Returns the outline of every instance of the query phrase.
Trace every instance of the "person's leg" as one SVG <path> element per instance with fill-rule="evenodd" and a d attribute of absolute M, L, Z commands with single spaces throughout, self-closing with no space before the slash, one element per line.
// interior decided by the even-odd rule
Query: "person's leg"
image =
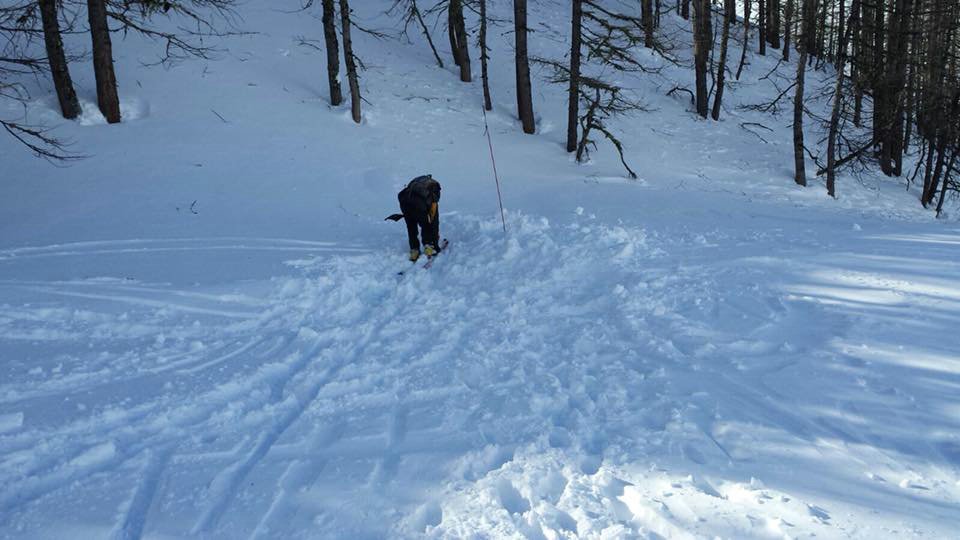
<path fill-rule="evenodd" d="M 430 257 L 440 252 L 439 239 L 439 220 L 436 214 L 430 219 L 428 213 L 428 217 L 420 222 L 422 240 L 425 246 L 424 251 L 427 256 Z"/>
<path fill-rule="evenodd" d="M 412 217 L 410 217 L 405 214 L 404 219 L 407 229 L 409 244 L 411 251 L 420 251 L 420 243 L 418 239 L 418 226 L 416 220 Z"/>
<path fill-rule="evenodd" d="M 406 226 L 408 235 L 408 240 L 411 251 L 420 251 L 420 243 L 418 239 L 418 224 L 416 208 L 410 202 L 409 198 L 405 196 L 406 190 L 400 192 L 398 198 Z"/>
<path fill-rule="evenodd" d="M 439 213 L 430 221 L 425 221 L 422 225 L 422 237 L 424 245 L 430 245 L 439 250 Z"/>

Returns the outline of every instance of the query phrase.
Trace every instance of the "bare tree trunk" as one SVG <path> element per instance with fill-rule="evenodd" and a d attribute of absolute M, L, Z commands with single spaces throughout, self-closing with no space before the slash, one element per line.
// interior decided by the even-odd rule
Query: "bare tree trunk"
<path fill-rule="evenodd" d="M 842 40 L 844 35 L 846 35 L 846 23 L 847 23 L 845 11 L 846 0 L 838 0 L 839 8 L 838 20 L 839 28 L 837 34 Z M 839 49 L 840 45 L 838 45 L 837 55 L 837 59 L 839 63 L 839 56 L 841 53 Z M 846 41 L 847 46 L 849 47 L 850 38 L 849 37 Z M 841 54 L 847 55 L 848 51 L 844 50 Z"/>
<path fill-rule="evenodd" d="M 742 51 L 740 60 L 735 79 L 739 81 L 745 64 L 749 41 L 751 9 L 751 0 L 744 0 L 744 31 Z"/>
<path fill-rule="evenodd" d="M 579 100 L 579 91 L 581 58 L 582 22 L 582 0 L 572 0 L 572 20 L 569 91 L 568 96 L 568 119 L 566 148 L 569 153 L 577 150 L 578 142 Z"/>
<path fill-rule="evenodd" d="M 736 7 L 735 0 L 724 0 L 724 23 L 721 41 L 721 49 L 716 82 L 716 91 L 712 113 L 712 117 L 715 121 L 719 120 L 724 89 L 726 70 L 726 66 L 730 28 L 736 15 L 735 9 Z"/>
<path fill-rule="evenodd" d="M 925 145 L 927 149 L 926 156 L 926 161 L 924 169 L 924 177 L 923 186 L 921 194 L 921 203 L 925 199 L 930 188 L 930 184 L 932 179 L 933 162 L 936 147 L 935 144 L 935 139 L 931 136 L 928 140 L 927 144 Z"/>
<path fill-rule="evenodd" d="M 655 20 L 653 12 L 653 0 L 641 0 L 641 7 L 644 30 L 644 44 L 646 48 L 654 48 L 654 36 Z"/>
<path fill-rule="evenodd" d="M 835 88 L 834 100 L 829 127 L 827 155 L 827 190 L 829 196 L 835 197 L 836 155 L 836 142 L 839 130 L 839 122 L 843 98 L 842 94 L 843 90 L 847 57 L 846 53 L 849 34 L 841 35 L 838 49 L 837 80 Z M 859 10 L 858 5 L 860 0 L 854 0 L 853 16 L 845 32 L 850 32 L 858 26 L 858 21 L 855 17 Z"/>
<path fill-rule="evenodd" d="M 922 24 L 923 16 L 922 12 L 923 4 L 921 0 L 914 11 L 911 22 L 909 51 L 912 56 L 907 60 L 908 76 L 905 98 L 906 109 L 905 116 L 906 129 L 904 136 L 904 152 L 908 151 L 912 140 L 914 124 L 919 121 L 916 106 L 921 98 L 917 87 L 923 83 L 918 73 L 922 60 Z"/>
<path fill-rule="evenodd" d="M 711 0 L 693 0 L 694 55 L 696 78 L 696 103 L 697 113 L 704 118 L 708 118 L 709 108 L 709 98 L 707 86 L 707 66 L 713 38 L 710 16 L 711 10 Z"/>
<path fill-rule="evenodd" d="M 451 29 L 452 44 L 455 48 L 453 52 L 456 63 L 460 68 L 460 78 L 462 82 L 471 82 L 472 78 L 466 30 L 461 0 L 449 0 L 448 12 Z"/>
<path fill-rule="evenodd" d="M 824 59 L 826 55 L 825 38 L 827 30 L 827 14 L 831 0 L 820 0 L 819 4 L 820 8 L 819 15 L 820 16 L 819 23 L 815 28 L 819 30 L 814 32 L 817 36 L 816 41 L 815 54 L 818 59 L 818 69 L 820 65 L 820 61 Z"/>
<path fill-rule="evenodd" d="M 767 0 L 758 0 L 758 23 L 759 53 L 762 57 L 766 55 L 766 45 L 767 37 L 766 35 L 767 31 L 766 18 Z"/>
<path fill-rule="evenodd" d="M 527 0 L 514 0 L 515 50 L 515 63 L 518 109 L 518 115 L 523 127 L 523 131 L 528 134 L 535 134 L 535 125 L 532 101 L 532 89 L 527 48 L 527 36 L 528 32 L 527 21 Z"/>
<path fill-rule="evenodd" d="M 350 17 L 351 13 L 348 0 L 339 0 L 340 13 L 341 17 L 341 28 L 345 62 L 351 98 L 351 111 L 354 122 L 360 123 L 362 119 L 361 112 L 361 98 L 355 57 L 352 49 L 351 30 L 352 25 Z"/>
<path fill-rule="evenodd" d="M 488 65 L 489 55 L 487 45 L 487 0 L 479 0 L 480 16 L 479 47 L 480 47 L 482 83 L 484 96 L 484 108 L 488 111 L 492 111 L 492 103 L 489 85 Z"/>
<path fill-rule="evenodd" d="M 768 43 L 775 49 L 780 48 L 780 0 L 767 0 L 767 33 Z"/>
<path fill-rule="evenodd" d="M 56 0 L 39 0 L 39 5 L 42 22 L 47 55 L 53 81 L 62 113 L 65 119 L 75 119 L 82 112 L 72 81 L 69 71 L 68 64 L 64 51 L 58 20 Z"/>
<path fill-rule="evenodd" d="M 806 186 L 803 125 L 804 105 L 804 83 L 808 51 L 808 47 L 813 29 L 813 18 L 816 12 L 816 0 L 803 0 L 803 8 L 801 17 L 802 31 L 802 40 L 798 40 L 799 50 L 799 56 L 797 68 L 793 126 L 795 173 L 795 181 L 798 185 Z"/>
<path fill-rule="evenodd" d="M 452 4 L 456 0 L 448 0 L 447 11 L 447 24 L 448 36 L 451 53 L 455 63 L 459 68 L 460 63 L 459 52 L 460 49 L 457 40 L 456 25 L 454 11 Z"/>
<path fill-rule="evenodd" d="M 339 79 L 339 69 L 340 65 L 339 54 L 339 47 L 336 29 L 335 18 L 336 17 L 334 0 L 323 0 L 322 3 L 323 14 L 322 19 L 326 49 L 328 82 L 331 105 L 336 106 L 340 105 L 343 101 L 343 97 Z"/>
<path fill-rule="evenodd" d="M 787 0 L 785 15 L 784 26 L 783 61 L 789 61 L 790 57 L 791 29 L 792 21 L 794 10 L 794 0 Z"/>
<path fill-rule="evenodd" d="M 948 165 L 946 174 L 940 194 L 939 200 L 936 209 L 936 214 L 938 218 L 941 214 L 946 194 L 949 188 L 949 184 L 951 179 L 951 174 L 955 167 L 958 155 L 958 151 L 955 150 Z"/>
<path fill-rule="evenodd" d="M 682 0 L 681 16 L 686 20 L 689 20 L 690 16 L 690 4 L 691 0 Z"/>
<path fill-rule="evenodd" d="M 883 104 L 885 99 L 884 92 L 885 86 L 882 82 L 884 70 L 884 56 L 885 0 L 873 0 L 873 17 L 871 54 L 870 58 L 872 62 L 870 73 L 870 80 L 873 102 L 873 119 L 872 126 L 875 140 L 878 144 L 881 139 L 884 122 L 882 115 L 885 108 Z"/>
<path fill-rule="evenodd" d="M 116 79 L 113 64 L 111 39 L 108 24 L 105 0 L 88 0 L 88 17 L 92 42 L 94 70 L 97 89 L 98 106 L 108 123 L 119 123 L 121 119 Z"/>
<path fill-rule="evenodd" d="M 956 120 L 960 114 L 960 90 L 957 90 L 953 98 L 949 115 L 945 118 L 937 131 L 937 160 L 932 179 L 926 187 L 921 198 L 921 202 L 925 208 L 930 204 L 936 195 L 939 187 L 941 177 L 944 173 L 944 166 L 950 143 L 955 141 Z M 954 151 L 949 166 L 946 170 L 948 176 L 952 168 L 956 152 Z M 945 179 L 943 188 L 945 191 L 948 187 Z"/>
<path fill-rule="evenodd" d="M 894 4 L 895 11 L 890 23 L 888 39 L 888 56 L 882 84 L 883 88 L 880 116 L 881 150 L 880 162 L 882 171 L 889 176 L 899 176 L 902 171 L 903 125 L 903 92 L 905 81 L 907 58 L 907 33 L 910 23 L 912 0 L 896 0 Z"/>
<path fill-rule="evenodd" d="M 862 123 L 863 86 L 865 81 L 864 70 L 865 59 L 864 56 L 867 49 L 866 44 L 866 39 L 865 24 L 863 23 L 864 11 L 863 6 L 858 2 L 855 9 L 858 13 L 854 14 L 859 22 L 857 30 L 853 37 L 853 41 L 854 59 L 851 64 L 854 88 L 854 104 L 853 123 L 856 127 L 860 127 Z"/>
<path fill-rule="evenodd" d="M 926 191 L 922 193 L 921 202 L 924 208 L 928 206 L 935 196 L 938 190 L 941 176 L 942 176 L 945 159 L 948 149 L 946 142 L 947 138 L 945 134 L 940 135 L 941 140 L 937 146 L 937 152 L 936 164 L 931 181 Z"/>
<path fill-rule="evenodd" d="M 445 66 L 440 56 L 432 39 L 432 37 L 419 9 L 416 4 L 416 0 L 411 0 L 411 5 L 412 13 L 416 18 L 421 30 L 426 38 L 429 45 L 438 64 L 441 69 Z M 333 0 L 324 0 L 328 2 Z"/>

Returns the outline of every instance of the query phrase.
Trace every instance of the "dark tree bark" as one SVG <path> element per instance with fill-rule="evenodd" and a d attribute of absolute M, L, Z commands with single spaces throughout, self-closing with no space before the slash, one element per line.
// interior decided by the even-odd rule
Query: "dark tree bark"
<path fill-rule="evenodd" d="M 820 0 L 818 4 L 820 9 L 819 12 L 819 23 L 815 26 L 814 31 L 816 38 L 816 44 L 815 48 L 810 50 L 815 51 L 815 55 L 818 60 L 818 68 L 821 62 L 826 56 L 826 46 L 825 46 L 827 30 L 827 15 L 829 8 L 830 0 Z"/>
<path fill-rule="evenodd" d="M 581 60 L 582 23 L 582 0 L 572 0 L 572 21 L 570 67 L 570 77 L 568 95 L 568 120 L 566 149 L 569 153 L 576 151 L 578 146 L 579 100 L 579 91 Z"/>
<path fill-rule="evenodd" d="M 644 44 L 646 48 L 654 48 L 654 29 L 656 25 L 653 10 L 653 0 L 641 0 L 641 4 L 642 18 L 644 30 Z"/>
<path fill-rule="evenodd" d="M 530 76 L 527 43 L 528 28 L 527 23 L 527 0 L 514 0 L 515 51 L 516 84 L 518 105 L 518 115 L 523 127 L 523 131 L 528 134 L 535 134 L 535 124 L 532 100 L 532 88 Z"/>
<path fill-rule="evenodd" d="M 691 0 L 682 0 L 681 9 L 681 15 L 684 19 L 689 20 L 690 16 L 690 4 Z"/>
<path fill-rule="evenodd" d="M 47 55 L 52 77 L 62 114 L 67 119 L 75 119 L 82 111 L 71 78 L 63 46 L 58 19 L 56 0 L 39 0 L 39 5 L 42 22 Z"/>
<path fill-rule="evenodd" d="M 881 169 L 887 176 L 900 176 L 902 169 L 904 108 L 903 107 L 903 93 L 906 76 L 908 33 L 911 18 L 912 0 L 895 0 L 894 5 L 895 10 L 889 26 L 889 34 L 887 40 L 888 55 L 883 82 L 882 100 L 880 101 L 875 121 L 880 120 L 880 159 Z"/>
<path fill-rule="evenodd" d="M 766 34 L 769 45 L 775 49 L 780 48 L 780 0 L 767 0 L 767 4 L 766 15 L 767 19 L 766 24 Z"/>
<path fill-rule="evenodd" d="M 950 152 L 949 143 L 957 144 L 954 137 L 957 129 L 956 123 L 960 117 L 960 90 L 956 90 L 950 108 L 949 114 L 942 120 L 936 135 L 937 145 L 936 151 L 937 155 L 933 176 L 921 196 L 921 202 L 925 208 L 930 204 L 936 195 L 939 187 L 941 178 L 944 173 L 944 166 L 946 162 L 946 155 Z M 946 169 L 948 176 L 953 167 L 953 158 L 951 158 L 950 166 Z M 943 190 L 948 188 L 946 181 L 944 181 Z M 955 159 L 957 150 L 955 147 L 953 153 Z"/>
<path fill-rule="evenodd" d="M 766 55 L 767 28 L 766 21 L 767 0 L 758 0 L 758 18 L 757 23 L 758 27 L 759 49 L 759 53 L 762 57 Z"/>
<path fill-rule="evenodd" d="M 921 203 L 926 199 L 928 191 L 929 191 L 932 178 L 932 173 L 934 160 L 934 156 L 936 152 L 936 145 L 934 137 L 930 137 L 925 145 L 926 149 L 926 163 L 924 169 L 924 173 L 923 188 L 921 194 Z"/>
<path fill-rule="evenodd" d="M 921 204 L 926 208 L 934 198 L 938 190 L 941 176 L 942 176 L 947 152 L 948 154 L 947 138 L 941 134 L 939 143 L 936 149 L 937 157 L 931 180 L 925 191 L 921 194 Z"/>
<path fill-rule="evenodd" d="M 356 62 L 352 47 L 351 32 L 351 12 L 348 0 L 339 0 L 340 13 L 341 17 L 341 28 L 345 62 L 351 98 L 351 112 L 354 122 L 360 123 L 362 119 L 361 112 L 361 99 Z"/>
<path fill-rule="evenodd" d="M 751 0 L 744 0 L 744 32 L 741 57 L 736 74 L 736 80 L 740 80 L 744 66 L 746 62 L 746 58 L 749 42 L 751 10 Z"/>
<path fill-rule="evenodd" d="M 850 37 L 847 33 L 840 37 L 837 64 L 837 80 L 834 92 L 834 100 L 829 127 L 827 155 L 827 180 L 826 185 L 829 196 L 835 197 L 836 157 L 836 145 L 839 129 L 839 123 L 843 98 L 843 91 L 846 72 L 847 46 Z M 854 4 L 852 17 L 847 31 L 852 33 L 852 29 L 857 28 L 859 21 L 855 18 L 859 10 L 859 0 L 853 0 Z"/>
<path fill-rule="evenodd" d="M 452 52 L 456 63 L 460 69 L 460 79 L 464 82 L 471 82 L 472 78 L 471 73 L 471 68 L 465 23 L 463 13 L 463 9 L 461 0 L 449 0 L 448 10 Z"/>
<path fill-rule="evenodd" d="M 484 108 L 488 111 L 492 111 L 492 103 L 489 85 L 488 65 L 489 55 L 487 45 L 487 0 L 479 0 L 480 14 L 479 46 L 480 50 L 482 83 L 484 98 Z"/>
<path fill-rule="evenodd" d="M 784 31 L 783 54 L 784 61 L 789 61 L 790 57 L 790 53 L 792 20 L 794 11 L 794 0 L 787 0 L 786 8 L 784 18 Z"/>
<path fill-rule="evenodd" d="M 735 8 L 736 8 L 735 0 L 724 0 L 724 23 L 721 41 L 721 47 L 719 63 L 717 70 L 716 85 L 716 92 L 712 112 L 712 117 L 715 121 L 719 120 L 725 81 L 727 56 L 730 28 L 736 16 Z"/>
<path fill-rule="evenodd" d="M 884 86 L 881 81 L 883 77 L 884 57 L 885 13 L 884 0 L 874 0 L 873 5 L 872 43 L 870 47 L 870 58 L 872 65 L 869 74 L 874 106 L 873 130 L 875 141 L 880 141 L 882 136 L 883 120 L 877 116 L 879 112 L 882 116 L 884 98 Z"/>
<path fill-rule="evenodd" d="M 942 211 L 945 198 L 951 182 L 951 173 L 954 171 L 958 156 L 958 151 L 955 150 L 950 160 L 947 170 L 942 189 L 941 189 L 938 203 L 936 209 L 936 214 L 938 218 Z"/>
<path fill-rule="evenodd" d="M 323 15 L 322 19 L 326 49 L 328 82 L 331 105 L 336 106 L 340 105 L 343 101 L 343 97 L 341 87 L 339 80 L 339 69 L 340 65 L 338 40 L 335 21 L 335 7 L 334 0 L 322 0 Z"/>
<path fill-rule="evenodd" d="M 866 54 L 869 48 L 866 38 L 867 34 L 866 25 L 864 19 L 869 20 L 869 12 L 865 10 L 863 5 L 858 3 L 856 9 L 860 10 L 855 15 L 860 22 L 853 38 L 853 45 L 854 55 L 851 67 L 853 74 L 854 96 L 854 104 L 853 123 L 856 127 L 860 127 L 862 123 L 862 108 L 864 88 L 866 81 L 866 70 L 865 66 L 869 63 L 866 59 Z"/>
<path fill-rule="evenodd" d="M 694 55 L 696 78 L 696 104 L 697 112 L 702 118 L 707 118 L 709 113 L 708 76 L 707 72 L 709 56 L 713 38 L 710 15 L 711 11 L 711 0 L 693 0 Z"/>
<path fill-rule="evenodd" d="M 814 28 L 813 21 L 816 11 L 816 0 L 803 0 L 803 7 L 801 16 L 802 36 L 798 41 L 799 49 L 799 57 L 797 65 L 796 86 L 794 105 L 793 131 L 795 171 L 795 181 L 798 185 L 806 186 L 803 125 L 804 105 L 804 82 L 807 65 L 808 45 Z"/>
<path fill-rule="evenodd" d="M 87 0 L 88 17 L 92 42 L 94 71 L 97 89 L 98 106 L 108 123 L 119 123 L 121 119 L 117 86 L 112 57 L 112 46 L 108 24 L 105 0 Z"/>
<path fill-rule="evenodd" d="M 444 64 L 436 48 L 429 30 L 417 5 L 415 0 L 410 0 L 408 15 L 407 16 L 409 21 L 415 20 L 423 33 L 440 68 L 444 68 Z"/>
<path fill-rule="evenodd" d="M 452 5 L 455 0 L 448 0 L 447 13 L 447 30 L 451 54 L 455 64 L 459 67 L 460 63 L 459 52 L 459 48 L 456 31 L 455 12 Z"/>

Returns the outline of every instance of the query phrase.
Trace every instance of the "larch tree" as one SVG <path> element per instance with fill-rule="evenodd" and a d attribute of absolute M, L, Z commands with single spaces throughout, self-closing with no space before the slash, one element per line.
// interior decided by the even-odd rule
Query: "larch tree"
<path fill-rule="evenodd" d="M 784 29 L 783 51 L 783 61 L 790 61 L 791 37 L 795 0 L 787 0 L 784 16 Z"/>
<path fill-rule="evenodd" d="M 579 134 L 578 130 L 580 97 L 579 92 L 581 63 L 582 43 L 583 0 L 572 0 L 571 31 L 571 44 L 568 95 L 568 114 L 566 148 L 567 152 L 575 152 L 578 146 Z"/>
<path fill-rule="evenodd" d="M 19 143 L 37 156 L 53 162 L 77 159 L 81 157 L 69 151 L 66 143 L 50 135 L 45 127 L 28 123 L 24 117 L 12 118 L 7 116 L 8 112 L 28 105 L 32 100 L 28 87 L 22 83 L 21 78 L 40 80 L 50 66 L 46 59 L 38 55 L 40 47 L 35 46 L 34 39 L 44 34 L 35 28 L 35 2 L 0 4 L 0 39 L 3 43 L 3 52 L 0 56 L 0 101 L 20 107 L 0 107 L 0 128 Z"/>
<path fill-rule="evenodd" d="M 625 158 L 623 144 L 610 128 L 608 119 L 644 108 L 617 82 L 604 76 L 610 72 L 623 73 L 647 71 L 633 55 L 633 50 L 644 43 L 645 33 L 641 18 L 631 11 L 620 11 L 602 0 L 574 0 L 572 7 L 571 49 L 568 62 L 553 59 L 535 58 L 536 63 L 549 67 L 553 72 L 549 82 L 566 85 L 568 99 L 567 150 L 576 153 L 577 162 L 584 162 L 596 145 L 595 137 L 602 137 L 614 146 L 622 164 L 632 179 L 637 177 Z"/>
<path fill-rule="evenodd" d="M 641 0 L 641 7 L 642 21 L 644 32 L 644 46 L 651 49 L 654 48 L 654 32 L 656 25 L 656 19 L 654 15 L 654 11 L 653 0 Z"/>
<path fill-rule="evenodd" d="M 339 106 L 343 101 L 343 97 L 339 77 L 340 62 L 339 55 L 339 48 L 336 24 L 335 0 L 322 0 L 322 8 L 323 12 L 322 19 L 326 52 L 327 72 L 327 76 L 331 106 Z"/>
<path fill-rule="evenodd" d="M 527 0 L 513 0 L 514 11 L 515 55 L 516 87 L 518 110 L 518 116 L 521 122 L 524 133 L 533 134 L 536 130 L 532 99 L 532 87 L 530 75 L 527 41 L 528 37 L 527 14 Z"/>
<path fill-rule="evenodd" d="M 729 38 L 731 26 L 736 17 L 736 4 L 735 0 L 724 0 L 724 19 L 721 43 L 720 59 L 717 68 L 716 83 L 716 92 L 714 98 L 712 113 L 712 117 L 715 121 L 719 120 L 725 83 L 728 48 Z"/>
<path fill-rule="evenodd" d="M 41 15 L 47 59 L 62 115 L 67 119 L 76 118 L 82 111 L 71 78 L 62 40 L 60 27 L 58 19 L 57 0 L 38 0 Z"/>
<path fill-rule="evenodd" d="M 108 123 L 120 123 L 121 115 L 112 51 L 112 45 L 108 23 L 106 0 L 87 0 L 88 16 L 92 46 L 94 71 L 98 103 L 98 107 Z"/>
<path fill-rule="evenodd" d="M 351 99 L 351 115 L 354 122 L 359 123 L 362 121 L 361 109 L 361 96 L 356 62 L 356 58 L 353 51 L 351 32 L 352 25 L 351 20 L 351 9 L 349 5 L 349 0 L 339 0 L 339 4 L 341 20 L 341 30 L 345 63 Z"/>
<path fill-rule="evenodd" d="M 416 24 L 425 37 L 440 68 L 444 68 L 444 63 L 438 52 L 429 29 L 424 19 L 423 12 L 420 10 L 416 0 L 394 0 L 394 4 L 387 11 L 388 14 L 400 13 L 404 24 L 402 31 L 403 36 L 409 36 L 409 28 L 411 24 Z"/>
<path fill-rule="evenodd" d="M 450 41 L 452 55 L 456 64 L 459 68 L 460 78 L 462 82 L 471 82 L 472 78 L 466 27 L 464 17 L 462 0 L 448 0 L 447 13 L 448 11 L 448 33 Z"/>
<path fill-rule="evenodd" d="M 767 17 L 766 24 L 766 35 L 769 45 L 775 49 L 780 49 L 780 28 L 781 24 L 780 7 L 781 9 L 780 0 L 767 0 L 766 17 Z"/>
<path fill-rule="evenodd" d="M 768 29 L 766 12 L 768 0 L 758 0 L 758 16 L 757 20 L 758 32 L 758 42 L 759 46 L 758 51 L 761 56 L 766 56 L 767 34 Z"/>
<path fill-rule="evenodd" d="M 903 100 L 906 78 L 908 43 L 908 34 L 913 0 L 894 0 L 892 17 L 889 24 L 887 40 L 887 56 L 882 82 L 881 100 L 875 102 L 875 117 L 874 122 L 879 124 L 880 144 L 880 160 L 881 170 L 889 176 L 901 176 L 904 143 L 903 136 L 904 113 Z"/>
<path fill-rule="evenodd" d="M 750 32 L 751 4 L 751 0 L 744 0 L 744 22 L 743 37 L 740 61 L 737 70 L 735 78 L 739 81 L 746 62 L 746 59 L 749 46 Z"/>
<path fill-rule="evenodd" d="M 480 50 L 481 68 L 481 73 L 484 101 L 484 110 L 491 111 L 493 110 L 489 80 L 488 66 L 489 58 L 489 49 L 487 45 L 487 28 L 488 24 L 487 7 L 487 0 L 479 0 L 480 18 L 480 27 L 478 39 L 478 46 Z"/>
<path fill-rule="evenodd" d="M 802 30 L 800 37 L 797 41 L 799 56 L 797 64 L 793 113 L 793 136 L 795 171 L 794 179 L 797 184 L 803 186 L 807 186 L 804 151 L 805 152 L 803 127 L 804 123 L 804 89 L 808 52 L 814 39 L 814 18 L 816 14 L 817 0 L 804 0 L 800 20 Z"/>
<path fill-rule="evenodd" d="M 704 118 L 708 118 L 709 108 L 708 77 L 708 64 L 713 41 L 713 37 L 711 21 L 711 0 L 693 0 L 693 46 L 695 68 L 696 86 L 696 108 L 699 115 Z"/>
<path fill-rule="evenodd" d="M 827 161 L 826 172 L 827 176 L 826 187 L 829 196 L 836 197 L 835 181 L 836 171 L 837 139 L 839 135 L 843 101 L 843 94 L 846 77 L 846 64 L 848 43 L 854 31 L 859 25 L 858 17 L 860 0 L 853 0 L 852 14 L 849 23 L 839 41 L 836 83 L 834 90 L 833 103 L 828 130 Z"/>

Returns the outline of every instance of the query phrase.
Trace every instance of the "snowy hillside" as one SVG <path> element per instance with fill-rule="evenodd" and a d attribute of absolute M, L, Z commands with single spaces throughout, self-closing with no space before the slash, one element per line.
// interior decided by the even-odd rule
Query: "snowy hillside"
<path fill-rule="evenodd" d="M 238 27 L 258 33 L 225 39 L 220 59 L 149 68 L 159 45 L 132 35 L 114 42 L 124 123 L 108 126 L 96 111 L 93 76 L 78 63 L 74 75 L 85 111 L 80 122 L 59 121 L 52 90 L 36 80 L 29 118 L 53 126 L 87 158 L 59 168 L 37 159 L 5 137 L 0 185 L 0 538 L 842 538 L 957 537 L 960 521 L 960 227 L 903 201 L 917 196 L 892 180 L 838 178 L 838 200 L 828 198 L 818 178 L 806 190 L 793 184 L 790 119 L 738 108 L 776 96 L 767 73 L 795 67 L 754 56 L 739 83 L 730 86 L 721 122 L 696 120 L 684 95 L 666 96 L 671 87 L 692 85 L 693 71 L 648 55 L 660 72 L 622 77 L 651 111 L 614 122 L 639 180 L 627 180 L 615 152 L 601 144 L 589 164 L 577 165 L 564 151 L 564 92 L 533 71 L 538 135 L 523 135 L 516 120 L 510 27 L 493 29 L 491 130 L 507 213 L 503 235 L 483 122 L 479 83 L 461 84 L 452 69 L 438 69 L 423 39 L 380 41 L 361 33 L 354 44 L 363 60 L 364 123 L 353 125 L 347 108 L 328 107 L 322 53 L 298 43 L 323 37 L 317 14 L 297 12 L 298 1 L 253 1 L 241 7 Z M 452 244 L 430 270 L 409 269 L 403 226 L 382 219 L 397 210 L 396 192 L 422 172 L 442 181 L 441 232 Z M 562 59 L 568 30 L 566 2 L 546 2 L 531 11 L 532 54 Z M 353 6 L 363 26 L 396 31 L 387 0 L 368 0 Z M 830 84 L 829 74 L 812 72 L 810 85 Z M 689 63 L 689 46 L 678 42 L 674 55 Z M 508 20 L 510 3 L 495 2 L 496 15 Z M 665 13 L 664 25 L 690 24 Z"/>

